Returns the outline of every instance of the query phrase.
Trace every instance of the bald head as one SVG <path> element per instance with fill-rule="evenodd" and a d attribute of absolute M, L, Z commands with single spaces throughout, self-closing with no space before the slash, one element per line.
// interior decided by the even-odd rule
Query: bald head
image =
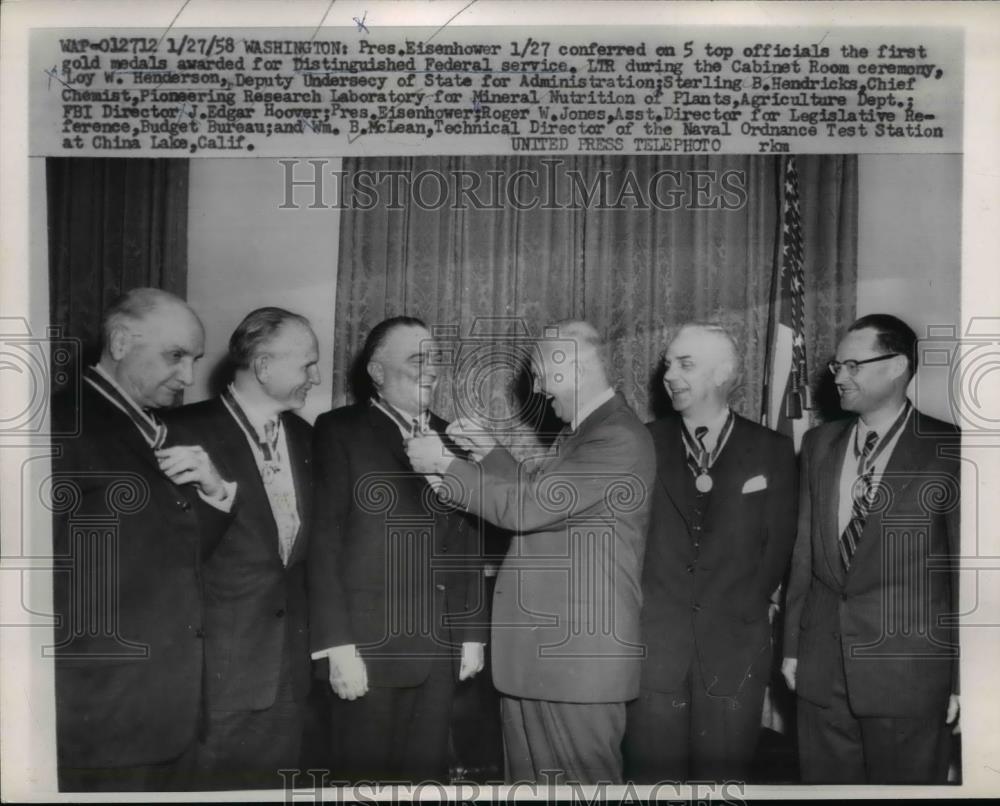
<path fill-rule="evenodd" d="M 726 406 L 730 395 L 737 383 L 739 374 L 739 359 L 736 344 L 728 333 L 720 326 L 710 323 L 692 323 L 682 326 L 670 343 L 664 356 L 665 369 L 664 384 L 676 410 L 686 416 L 702 413 L 710 416 Z"/>
<path fill-rule="evenodd" d="M 193 364 L 204 353 L 204 331 L 200 320 L 191 308 L 179 297 L 159 289 L 139 288 L 126 293 L 106 312 L 102 323 L 104 342 L 100 364 L 140 407 L 161 407 L 171 405 L 182 390 L 193 384 Z"/>

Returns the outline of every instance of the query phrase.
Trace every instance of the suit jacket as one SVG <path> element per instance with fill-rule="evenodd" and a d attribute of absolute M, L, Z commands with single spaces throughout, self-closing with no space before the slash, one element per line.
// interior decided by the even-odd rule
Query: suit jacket
<path fill-rule="evenodd" d="M 453 654 L 463 641 L 486 641 L 488 618 L 482 590 L 482 565 L 478 523 L 467 515 L 441 503 L 423 476 L 414 472 L 406 455 L 403 439 L 397 424 L 375 406 L 364 402 L 320 415 L 314 429 L 315 505 L 307 559 L 312 651 L 356 643 L 366 664 L 370 686 L 406 687 L 421 684 L 427 677 L 433 657 Z M 447 423 L 432 415 L 429 426 L 442 435 Z"/>
<path fill-rule="evenodd" d="M 643 572 L 643 636 L 648 652 L 642 679 L 643 688 L 661 691 L 677 690 L 693 663 L 698 663 L 704 680 L 712 683 L 712 694 L 735 695 L 753 665 L 771 653 L 771 633 L 768 615 L 770 597 L 785 574 L 795 538 L 796 512 L 796 462 L 791 439 L 737 416 L 730 437 L 712 469 L 713 488 L 705 500 L 703 521 L 699 524 L 692 519 L 693 492 L 692 477 L 686 461 L 680 416 L 660 420 L 648 425 L 656 449 L 657 477 Z M 753 490 L 743 492 L 749 481 Z"/>
<path fill-rule="evenodd" d="M 283 659 L 290 663 L 294 695 L 305 698 L 310 684 L 305 568 L 312 494 L 311 469 L 311 426 L 296 414 L 286 412 L 281 415 L 301 525 L 286 567 L 281 560 L 277 528 L 253 452 L 245 435 L 220 398 L 179 408 L 165 417 L 174 443 L 183 440 L 205 447 L 223 478 L 238 482 L 232 522 L 205 567 L 206 697 L 210 710 L 261 710 L 274 704 Z"/>
<path fill-rule="evenodd" d="M 496 581 L 493 611 L 492 651 L 494 683 L 500 691 L 515 697 L 571 702 L 623 702 L 638 696 L 640 663 L 643 653 L 639 635 L 640 577 L 655 469 L 654 451 L 649 434 L 619 394 L 590 414 L 572 434 L 556 440 L 554 453 L 531 471 L 502 449 L 495 449 L 478 464 L 454 461 L 448 471 L 461 487 L 453 493 L 470 511 L 515 534 Z"/>
<path fill-rule="evenodd" d="M 203 628 L 201 564 L 225 531 L 231 517 L 202 502 L 191 485 L 176 486 L 160 471 L 153 452 L 128 417 L 84 382 L 79 398 L 62 394 L 53 399 L 54 433 L 68 433 L 79 425 L 76 435 L 53 439 L 53 534 L 56 569 L 54 576 L 57 742 L 60 765 L 68 767 L 114 767 L 160 763 L 178 756 L 195 741 L 200 718 L 203 664 Z"/>
<path fill-rule="evenodd" d="M 860 716 L 915 717 L 943 711 L 950 691 L 958 692 L 957 643 L 959 528 L 958 429 L 914 411 L 899 437 L 882 477 L 883 490 L 870 511 L 849 571 L 845 571 L 839 553 L 838 513 L 839 481 L 854 419 L 829 423 L 807 433 L 802 447 L 799 522 L 788 591 L 785 640 L 785 656 L 798 658 L 796 694 L 822 707 L 830 703 L 834 664 L 844 663 L 850 707 Z"/>

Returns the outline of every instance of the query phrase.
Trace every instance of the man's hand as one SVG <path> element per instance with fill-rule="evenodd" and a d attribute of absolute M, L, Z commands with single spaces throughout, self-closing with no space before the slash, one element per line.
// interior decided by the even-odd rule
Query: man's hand
<path fill-rule="evenodd" d="M 468 451 L 476 461 L 481 459 L 496 447 L 498 443 L 491 434 L 485 433 L 485 429 L 469 418 L 459 418 L 450 424 L 447 429 L 447 433 L 458 446 Z"/>
<path fill-rule="evenodd" d="M 960 718 L 960 696 L 952 693 L 949 697 L 946 716 L 946 724 L 950 724 L 955 723 L 951 733 L 957 735 L 961 733 Z"/>
<path fill-rule="evenodd" d="M 456 457 L 444 445 L 440 437 L 435 432 L 411 438 L 406 443 L 406 448 L 411 465 L 416 472 L 427 475 L 439 475 L 444 473 L 450 463 Z"/>
<path fill-rule="evenodd" d="M 474 676 L 484 668 L 485 657 L 484 648 L 484 644 L 480 642 L 464 642 L 462 645 L 462 654 L 459 675 L 459 680 L 463 681 Z"/>
<path fill-rule="evenodd" d="M 176 485 L 193 484 L 206 498 L 222 498 L 225 493 L 224 483 L 207 452 L 200 446 L 175 446 L 158 450 L 155 453 L 161 471 Z"/>
<path fill-rule="evenodd" d="M 784 658 L 781 667 L 781 672 L 790 691 L 796 691 L 797 658 Z"/>
<path fill-rule="evenodd" d="M 368 690 L 367 672 L 364 660 L 357 654 L 356 646 L 352 644 L 335 647 L 328 652 L 329 670 L 329 683 L 335 694 L 342 699 L 353 700 L 365 695 Z"/>

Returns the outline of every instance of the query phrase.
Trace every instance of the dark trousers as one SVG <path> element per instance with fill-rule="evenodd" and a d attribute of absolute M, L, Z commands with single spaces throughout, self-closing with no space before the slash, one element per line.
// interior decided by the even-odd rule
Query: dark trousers
<path fill-rule="evenodd" d="M 503 696 L 501 700 L 506 779 L 511 785 L 523 781 L 557 784 L 574 782 L 597 785 L 601 783 L 618 784 L 623 782 L 621 748 L 625 725 L 625 703 L 573 703 L 532 700 Z"/>
<path fill-rule="evenodd" d="M 949 736 L 950 727 L 945 724 L 947 700 L 923 718 L 858 717 L 851 710 L 848 699 L 843 663 L 836 663 L 831 705 L 823 708 L 798 698 L 798 734 L 800 767 L 803 784 L 943 784 L 947 782 L 950 741 Z"/>
<path fill-rule="evenodd" d="M 60 767 L 58 771 L 59 792 L 166 792 L 192 789 L 192 778 L 196 762 L 196 749 L 193 743 L 190 749 L 177 758 L 158 764 L 102 768 L 86 768 Z"/>
<path fill-rule="evenodd" d="M 280 789 L 293 780 L 291 772 L 284 776 L 278 770 L 293 770 L 299 767 L 304 721 L 304 700 L 294 696 L 291 680 L 292 659 L 285 657 L 282 664 L 274 703 L 268 708 L 260 710 L 228 710 L 213 708 L 209 705 L 204 739 L 198 747 L 198 787 L 205 790 Z M 307 662 L 303 657 L 296 662 Z"/>
<path fill-rule="evenodd" d="M 456 682 L 454 659 L 448 654 L 431 660 L 429 676 L 420 685 L 409 687 L 371 687 L 364 696 L 350 702 L 331 695 L 331 742 L 333 755 L 330 782 L 403 781 L 418 782 L 430 780 L 448 783 L 448 741 L 453 695 Z"/>
<path fill-rule="evenodd" d="M 635 782 L 647 784 L 676 781 L 747 781 L 760 733 L 764 692 L 767 684 L 767 652 L 751 670 L 738 691 L 730 695 L 715 694 L 708 689 L 695 661 L 680 688 L 670 692 L 642 690 L 638 699 L 629 704 L 625 748 L 627 778 Z"/>

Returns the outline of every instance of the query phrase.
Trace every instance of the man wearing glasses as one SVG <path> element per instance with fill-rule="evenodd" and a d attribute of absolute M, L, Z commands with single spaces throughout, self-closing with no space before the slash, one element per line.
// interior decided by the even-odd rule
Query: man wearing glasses
<path fill-rule="evenodd" d="M 874 313 L 851 324 L 830 364 L 843 410 L 857 416 L 823 425 L 805 435 L 801 457 L 799 524 L 789 584 L 782 673 L 797 697 L 800 768 L 804 783 L 946 783 L 950 724 L 958 728 L 957 559 L 959 555 L 959 434 L 955 427 L 915 411 L 905 394 L 917 364 L 915 332 L 896 317 Z"/>

